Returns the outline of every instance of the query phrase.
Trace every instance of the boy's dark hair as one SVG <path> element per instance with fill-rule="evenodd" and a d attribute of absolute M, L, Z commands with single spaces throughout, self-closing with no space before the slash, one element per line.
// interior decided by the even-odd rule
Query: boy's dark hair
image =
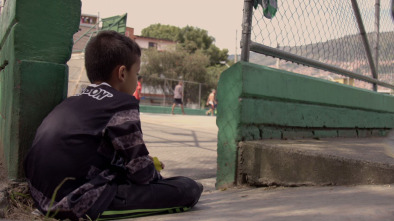
<path fill-rule="evenodd" d="M 125 65 L 127 70 L 130 70 L 131 66 L 136 62 L 137 58 L 141 56 L 141 50 L 138 44 L 131 39 L 121 34 L 114 31 L 101 31 L 98 35 L 92 38 L 87 45 L 85 52 L 85 66 L 89 80 L 92 83 L 98 81 L 108 81 L 114 68 L 119 65 Z"/>
<path fill-rule="evenodd" d="M 139 75 L 138 77 L 138 81 L 144 78 L 142 77 L 144 76 Z"/>

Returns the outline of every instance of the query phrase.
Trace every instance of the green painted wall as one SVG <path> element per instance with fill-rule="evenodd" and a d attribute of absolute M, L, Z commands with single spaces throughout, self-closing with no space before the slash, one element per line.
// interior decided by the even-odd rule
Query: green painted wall
<path fill-rule="evenodd" d="M 315 138 L 334 137 L 356 137 L 385 136 L 390 129 L 394 128 L 394 97 L 315 78 L 244 62 L 240 62 L 223 72 L 219 80 L 217 97 L 219 101 L 217 123 L 219 129 L 218 138 L 218 158 L 217 181 L 216 185 L 218 188 L 232 185 L 236 179 L 237 154 L 238 142 L 246 140 L 277 139 Z"/>
<path fill-rule="evenodd" d="M 72 47 L 72 35 L 78 31 L 80 16 L 81 0 L 56 1 L 48 0 L 7 0 L 1 14 L 0 21 L 0 66 L 9 63 L 0 72 L 0 147 L 4 161 L 6 165 L 9 179 L 17 179 L 23 177 L 22 163 L 26 152 L 31 145 L 36 129 L 47 114 L 67 96 L 68 70 L 66 63 L 70 58 Z"/>

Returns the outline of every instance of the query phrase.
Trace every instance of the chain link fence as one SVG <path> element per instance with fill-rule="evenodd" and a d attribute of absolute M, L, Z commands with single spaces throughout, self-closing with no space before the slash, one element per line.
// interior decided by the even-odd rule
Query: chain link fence
<path fill-rule="evenodd" d="M 85 67 L 84 62 L 84 53 L 73 53 L 70 60 L 67 63 L 69 70 L 68 92 L 68 97 L 73 95 L 80 94 L 87 86 L 91 84 L 87 76 Z"/>
<path fill-rule="evenodd" d="M 180 80 L 174 79 L 162 78 L 158 78 L 146 76 L 143 76 L 142 92 L 142 97 L 140 103 L 141 105 L 162 106 L 172 106 L 174 99 L 174 89 Z M 68 96 L 72 96 L 81 93 L 90 83 L 87 76 L 84 64 L 84 53 L 74 53 L 68 63 L 69 69 L 69 73 Z M 207 84 L 183 80 L 183 89 L 184 93 L 183 102 L 185 107 L 195 109 L 206 109 L 205 104 L 208 96 L 211 91 Z"/>
<path fill-rule="evenodd" d="M 284 53 L 293 55 L 326 64 L 357 74 L 370 77 L 375 76 L 372 72 L 364 39 L 361 33 L 354 6 L 358 6 L 367 41 L 372 59 L 375 64 L 378 80 L 389 84 L 393 84 L 394 64 L 394 24 L 391 15 L 391 0 L 374 1 L 370 0 L 332 0 L 328 1 L 310 0 L 277 1 L 276 14 L 270 19 L 264 16 L 264 2 L 274 2 L 262 0 L 263 4 L 257 4 L 258 0 L 253 1 L 254 7 L 252 11 L 250 41 L 273 48 Z M 331 80 L 341 79 L 358 87 L 372 89 L 371 84 L 364 81 L 349 79 L 349 75 L 340 77 L 337 72 L 328 72 L 323 68 L 316 69 L 300 64 L 296 60 L 288 59 L 258 50 L 258 53 L 250 52 L 249 61 L 255 63 L 278 68 L 298 73 Z M 279 57 L 285 60 L 282 60 L 273 57 Z"/>
<path fill-rule="evenodd" d="M 141 105 L 164 106 L 172 106 L 174 99 L 174 87 L 178 84 L 180 80 L 178 79 L 159 78 L 155 77 L 143 76 L 142 92 L 142 97 L 140 103 Z M 206 101 L 211 89 L 205 84 L 196 82 L 188 81 L 183 80 L 183 102 L 185 107 L 195 109 L 204 109 Z"/>

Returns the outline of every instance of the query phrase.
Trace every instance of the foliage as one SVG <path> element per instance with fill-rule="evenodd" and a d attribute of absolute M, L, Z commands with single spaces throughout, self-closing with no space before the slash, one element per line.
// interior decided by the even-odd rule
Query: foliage
<path fill-rule="evenodd" d="M 198 51 L 201 51 L 210 58 L 210 65 L 214 65 L 218 64 L 222 61 L 227 61 L 228 53 L 227 49 L 220 50 L 217 46 L 214 45 L 215 37 L 209 36 L 206 30 L 191 26 L 187 26 L 183 28 L 176 27 L 176 26 L 157 24 L 153 24 L 142 30 L 142 36 L 163 39 L 171 40 L 177 42 L 179 45 L 180 49 L 192 54 Z"/>
<path fill-rule="evenodd" d="M 177 41 L 177 38 L 181 28 L 169 25 L 163 25 L 159 23 L 158 24 L 154 24 L 149 26 L 141 31 L 141 35 L 147 37 L 149 37 L 163 39 L 174 41 Z"/>
<path fill-rule="evenodd" d="M 209 58 L 200 51 L 198 51 L 192 55 L 183 50 L 165 51 L 158 51 L 154 49 L 145 50 L 142 58 L 143 64 L 140 71 L 140 74 L 149 79 L 150 86 L 157 87 L 167 95 L 172 94 L 175 86 L 178 82 L 176 80 L 181 80 L 193 82 L 204 83 L 208 81 L 207 69 L 206 68 L 209 63 Z M 184 83 L 185 95 L 184 99 L 192 102 L 196 102 L 195 95 L 199 91 L 195 91 L 197 87 L 192 87 L 192 84 Z M 171 79 L 176 79 L 173 81 L 169 81 L 164 86 L 162 78 Z"/>
<path fill-rule="evenodd" d="M 7 220 L 38 220 L 55 221 L 55 219 L 45 217 L 34 212 L 34 202 L 32 198 L 29 193 L 29 190 L 27 182 L 13 182 L 8 184 L 6 189 L 4 191 L 5 198 L 7 205 L 5 209 L 5 214 L 3 214 Z"/>
<path fill-rule="evenodd" d="M 215 39 L 213 37 L 209 36 L 207 31 L 206 30 L 190 26 L 185 26 L 187 27 L 182 28 L 178 35 L 177 42 L 179 42 L 182 46 L 185 49 L 189 52 L 192 53 L 196 52 L 198 49 L 205 50 L 206 50 L 211 46 Z"/>
<path fill-rule="evenodd" d="M 145 78 L 149 78 L 149 86 L 161 91 L 166 95 L 171 95 L 176 84 L 178 83 L 177 80 L 181 79 L 185 81 L 184 88 L 184 99 L 186 103 L 191 102 L 196 103 L 198 98 L 197 94 L 201 93 L 203 99 L 208 96 L 210 89 L 217 87 L 218 80 L 221 72 L 228 68 L 222 62 L 228 62 L 228 49 L 220 49 L 214 44 L 215 38 L 208 35 L 208 31 L 196 27 L 188 26 L 181 28 L 169 25 L 155 24 L 147 27 L 142 30 L 142 36 L 171 40 L 177 42 L 177 46 L 175 50 L 169 50 L 160 52 L 154 49 L 150 49 L 143 52 L 141 73 Z M 203 84 L 199 86 L 188 82 L 197 82 Z M 170 79 L 176 79 L 174 80 L 164 81 L 163 78 Z"/>
<path fill-rule="evenodd" d="M 226 62 L 228 57 L 228 49 L 226 49 L 220 50 L 219 48 L 212 44 L 205 52 L 209 57 L 210 59 L 210 65 L 215 65 L 219 64 L 223 61 Z"/>
<path fill-rule="evenodd" d="M 214 65 L 216 66 L 211 66 L 207 68 L 208 78 L 208 82 L 207 80 L 208 85 L 212 88 L 216 88 L 218 82 L 220 77 L 220 74 L 228 68 L 227 66 L 223 65 Z"/>
<path fill-rule="evenodd" d="M 142 64 L 140 72 L 143 76 L 160 77 L 172 78 L 177 79 L 182 76 L 183 76 L 182 65 L 183 58 L 186 56 L 186 53 L 178 50 L 174 51 L 158 51 L 154 49 L 150 49 L 144 51 L 142 59 Z"/>

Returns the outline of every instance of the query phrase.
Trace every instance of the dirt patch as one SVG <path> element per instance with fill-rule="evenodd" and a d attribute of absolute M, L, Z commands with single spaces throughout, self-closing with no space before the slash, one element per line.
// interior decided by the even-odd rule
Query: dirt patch
<path fill-rule="evenodd" d="M 35 208 L 33 199 L 31 198 L 27 182 L 14 182 L 9 180 L 7 174 L 7 170 L 6 170 L 1 157 L 0 158 L 0 219 L 14 220 L 18 220 L 51 221 L 57 221 L 57 219 L 46 217 Z M 79 221 L 84 221 L 84 219 L 79 219 Z"/>
<path fill-rule="evenodd" d="M 15 220 L 30 220 L 35 217 L 32 217 L 33 205 L 33 201 L 29 194 L 27 183 L 9 183 L 4 192 L 4 200 L 7 202 L 7 206 L 4 208 L 5 212 L 5 218 Z"/>
<path fill-rule="evenodd" d="M 8 179 L 7 171 L 2 157 L 0 157 L 0 218 L 4 218 L 10 220 L 43 220 L 50 221 L 56 219 L 50 219 L 38 214 L 34 215 L 33 211 L 35 210 L 34 206 L 34 202 L 30 196 L 28 186 L 26 182 L 13 182 Z"/>
<path fill-rule="evenodd" d="M 28 193 L 28 188 L 26 183 L 16 183 L 9 181 L 6 168 L 3 157 L 0 157 L 0 218 L 4 218 L 14 220 L 32 220 L 31 212 L 33 211 L 33 203 Z"/>

